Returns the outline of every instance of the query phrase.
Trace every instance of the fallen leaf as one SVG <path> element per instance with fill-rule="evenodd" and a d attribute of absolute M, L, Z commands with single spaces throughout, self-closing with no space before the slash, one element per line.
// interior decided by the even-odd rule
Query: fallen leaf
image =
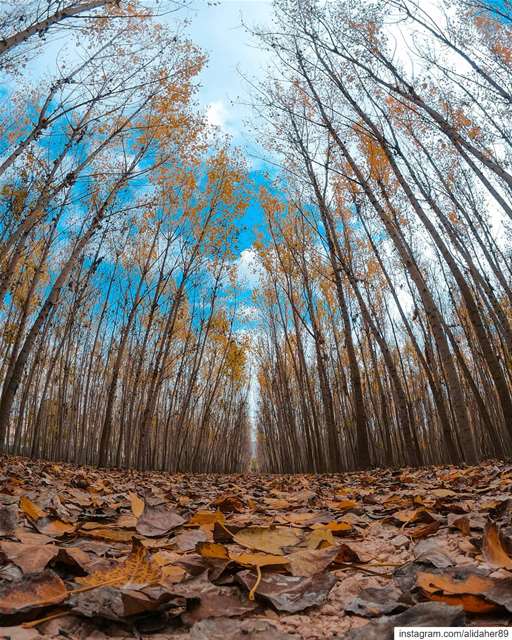
<path fill-rule="evenodd" d="M 512 570 L 512 559 L 504 548 L 500 533 L 496 523 L 489 521 L 485 527 L 482 545 L 482 553 L 487 563 L 492 566 Z"/>
<path fill-rule="evenodd" d="M 283 547 L 294 546 L 300 542 L 300 537 L 295 529 L 282 527 L 249 527 L 240 531 L 233 536 L 234 541 L 238 544 L 242 546 L 275 555 L 284 555 Z"/>
<path fill-rule="evenodd" d="M 18 509 L 15 503 L 10 505 L 1 505 L 0 510 L 0 536 L 10 537 L 14 535 L 16 529 L 17 523 L 17 513 Z"/>
<path fill-rule="evenodd" d="M 104 618 L 109 620 L 118 621 L 137 615 L 156 611 L 165 602 L 171 601 L 171 595 L 163 591 L 157 595 L 160 597 L 153 598 L 140 590 L 120 588 L 109 586 L 101 586 L 93 590 L 74 594 L 69 602 L 74 613 L 93 619 Z"/>
<path fill-rule="evenodd" d="M 195 623 L 190 630 L 190 640 L 300 640 L 299 636 L 281 631 L 269 621 L 260 619 L 236 620 L 229 618 L 217 618 L 213 619 L 208 619 Z"/>
<path fill-rule="evenodd" d="M 192 529 L 186 530 L 175 536 L 172 540 L 173 544 L 181 551 L 190 551 L 196 548 L 197 543 L 208 541 L 208 535 L 203 529 L 199 528 L 200 529 Z"/>
<path fill-rule="evenodd" d="M 48 517 L 43 517 L 32 523 L 40 533 L 52 537 L 62 537 L 74 533 L 76 529 L 75 525 L 67 523 L 57 519 L 52 519 Z"/>
<path fill-rule="evenodd" d="M 421 563 L 430 564 L 438 568 L 446 568 L 454 565 L 455 564 L 443 545 L 434 539 L 429 539 L 418 542 L 414 547 L 413 551 L 416 561 Z"/>
<path fill-rule="evenodd" d="M 447 489 L 432 489 L 430 493 L 436 497 L 441 498 L 456 497 L 457 493 L 451 490 Z"/>
<path fill-rule="evenodd" d="M 140 541 L 134 539 L 131 552 L 128 557 L 124 561 L 106 569 L 100 569 L 85 577 L 76 578 L 76 582 L 86 587 L 106 585 L 115 586 L 124 585 L 143 585 L 155 583 L 160 579 L 161 573 L 161 569 L 159 565 L 151 560 L 147 550 Z"/>
<path fill-rule="evenodd" d="M 433 521 L 424 525 L 403 530 L 408 536 L 415 540 L 423 539 L 435 534 L 441 526 L 440 521 Z"/>
<path fill-rule="evenodd" d="M 131 507 L 132 514 L 138 519 L 143 513 L 145 506 L 144 500 L 142 499 L 136 494 L 132 492 L 128 492 L 128 497 Z"/>
<path fill-rule="evenodd" d="M 146 504 L 143 512 L 137 522 L 136 529 L 139 534 L 149 537 L 160 537 L 165 535 L 174 529 L 185 523 L 185 519 L 180 516 L 176 511 L 169 510 L 164 507 L 151 507 Z"/>
<path fill-rule="evenodd" d="M 206 572 L 171 587 L 171 593 L 199 603 L 192 607 L 183 617 L 184 621 L 189 625 L 202 619 L 227 616 L 238 616 L 254 610 L 258 606 L 253 602 L 249 601 L 247 596 L 234 587 L 225 587 L 212 584 L 207 578 Z"/>
<path fill-rule="evenodd" d="M 225 496 L 216 499 L 212 504 L 214 506 L 223 513 L 240 513 L 244 511 L 244 504 L 238 497 L 234 496 Z"/>
<path fill-rule="evenodd" d="M 306 544 L 309 549 L 314 549 L 332 546 L 336 544 L 332 531 L 324 528 L 319 528 L 321 529 L 316 529 L 309 533 L 305 538 Z"/>
<path fill-rule="evenodd" d="M 271 566 L 286 565 L 290 563 L 289 557 L 277 556 L 263 553 L 239 554 L 232 553 L 228 556 L 231 560 L 242 566 L 251 567 L 258 567 Z"/>
<path fill-rule="evenodd" d="M 345 607 L 345 611 L 363 617 L 372 618 L 399 612 L 407 608 L 407 605 L 398 601 L 402 594 L 399 590 L 392 587 L 388 588 L 374 588 L 370 587 L 361 591 L 358 596 Z"/>
<path fill-rule="evenodd" d="M 443 603 L 429 602 L 418 604 L 395 616 L 385 617 L 347 633 L 339 640 L 392 640 L 395 627 L 435 627 L 439 626 L 454 627 L 465 627 L 465 617 L 464 610 L 459 606 L 450 606 Z"/>
<path fill-rule="evenodd" d="M 342 521 L 338 522 L 334 521 L 324 525 L 318 525 L 318 528 L 322 529 L 326 529 L 331 532 L 335 536 L 343 536 L 351 533 L 353 529 L 351 524 Z"/>
<path fill-rule="evenodd" d="M 457 567 L 438 574 L 427 572 L 419 572 L 416 577 L 417 586 L 421 587 L 426 592 L 433 593 L 441 591 L 451 594 L 464 594 L 479 595 L 489 589 L 493 586 L 493 579 L 486 576 L 476 573 L 472 570 L 465 567 Z"/>
<path fill-rule="evenodd" d="M 342 500 L 336 501 L 330 500 L 325 502 L 326 506 L 333 510 L 338 511 L 348 511 L 359 506 L 357 501 L 349 499 Z"/>
<path fill-rule="evenodd" d="M 51 572 L 47 571 L 42 573 L 29 575 L 16 582 L 4 586 L 0 591 L 0 614 L 5 615 L 10 615 L 29 612 L 52 605 L 56 605 L 62 603 L 68 596 L 68 592 L 63 581 L 58 576 Z"/>
<path fill-rule="evenodd" d="M 258 585 L 258 578 L 250 571 L 244 571 L 237 574 L 237 578 L 250 592 L 254 587 L 257 594 L 270 601 L 277 610 L 295 613 L 309 607 L 321 605 L 326 599 L 330 591 L 336 582 L 336 578 L 330 574 L 321 574 L 310 577 L 303 577 L 289 576 L 275 573 L 263 575 Z"/>
<path fill-rule="evenodd" d="M 427 510 L 423 508 L 412 510 L 406 510 L 398 511 L 393 514 L 393 517 L 398 520 L 404 524 L 409 524 L 418 522 L 429 523 L 433 522 L 435 519 L 431 513 Z"/>
<path fill-rule="evenodd" d="M 184 578 L 186 574 L 185 569 L 179 566 L 173 565 L 166 565 L 161 568 L 161 573 L 160 584 L 167 585 L 173 584 L 181 582 Z"/>
<path fill-rule="evenodd" d="M 448 514 L 448 526 L 451 528 L 455 528 L 459 530 L 466 536 L 470 536 L 470 522 L 469 518 L 465 515 L 462 516 L 457 514 Z"/>
<path fill-rule="evenodd" d="M 225 519 L 224 514 L 220 511 L 199 511 L 191 517 L 186 526 L 194 526 L 213 525 L 217 523 L 225 524 Z"/>
<path fill-rule="evenodd" d="M 131 542 L 133 538 L 133 533 L 126 531 L 104 528 L 98 528 L 100 529 L 88 530 L 81 529 L 80 533 L 92 538 L 117 542 Z"/>
<path fill-rule="evenodd" d="M 32 545 L 14 542 L 2 541 L 0 544 L 0 551 L 6 560 L 14 563 L 21 569 L 23 573 L 38 573 L 43 571 L 47 566 L 59 553 L 59 548 L 54 545 Z"/>
<path fill-rule="evenodd" d="M 360 563 L 361 561 L 358 555 L 350 546 L 346 544 L 342 544 L 335 548 L 337 553 L 336 553 L 334 561 L 341 564 L 350 563 Z"/>
<path fill-rule="evenodd" d="M 31 501 L 27 496 L 23 495 L 19 501 L 19 507 L 24 514 L 32 521 L 34 522 L 41 518 L 43 518 L 49 514 L 43 511 L 40 507 Z"/>
<path fill-rule="evenodd" d="M 309 577 L 322 572 L 336 559 L 339 551 L 337 547 L 329 547 L 324 549 L 302 549 L 290 554 L 286 557 L 290 566 L 290 573 L 294 576 L 300 576 Z"/>
<path fill-rule="evenodd" d="M 434 593 L 429 594 L 429 598 L 434 601 L 442 602 L 451 606 L 461 606 L 464 610 L 466 612 L 474 614 L 488 614 L 497 610 L 500 608 L 494 603 L 488 602 L 485 598 L 470 594 L 464 594 L 456 595 L 441 593 Z"/>

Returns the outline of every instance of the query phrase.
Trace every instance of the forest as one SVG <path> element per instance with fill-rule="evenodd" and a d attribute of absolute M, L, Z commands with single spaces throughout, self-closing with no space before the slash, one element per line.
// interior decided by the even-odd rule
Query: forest
<path fill-rule="evenodd" d="M 262 70 L 240 76 L 240 91 L 250 110 L 246 144 L 214 118 L 202 95 L 210 56 L 193 37 L 194 16 L 230 3 L 169 0 L 5 0 L 0 3 L 0 620 L 9 638 L 60 637 L 60 620 L 81 619 L 81 631 L 66 626 L 62 636 L 270 640 L 392 638 L 393 625 L 512 624 L 512 466 L 512 242 L 512 5 L 510 0 L 272 0 L 270 21 L 241 25 L 250 46 L 261 52 Z M 250 279 L 241 277 L 243 257 L 250 256 Z"/>

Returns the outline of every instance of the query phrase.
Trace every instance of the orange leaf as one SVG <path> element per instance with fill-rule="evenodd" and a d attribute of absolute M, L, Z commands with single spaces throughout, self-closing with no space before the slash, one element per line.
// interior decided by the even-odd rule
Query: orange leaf
<path fill-rule="evenodd" d="M 189 521 L 185 526 L 192 526 L 213 525 L 217 523 L 225 524 L 225 519 L 224 514 L 218 510 L 214 512 L 210 511 L 199 511 L 191 517 Z"/>
<path fill-rule="evenodd" d="M 128 498 L 130 502 L 131 506 L 132 513 L 137 519 L 141 516 L 144 510 L 145 505 L 144 501 L 138 496 L 132 492 L 128 492 Z"/>
<path fill-rule="evenodd" d="M 487 577 L 472 573 L 464 573 L 459 571 L 458 573 L 453 573 L 447 572 L 443 574 L 437 574 L 426 572 L 419 572 L 416 577 L 416 584 L 426 592 L 433 593 L 441 591 L 450 594 L 462 594 L 479 595 L 493 587 L 494 581 Z"/>
<path fill-rule="evenodd" d="M 40 518 L 47 516 L 48 514 L 42 510 L 39 506 L 35 504 L 26 496 L 22 496 L 19 501 L 19 507 L 28 518 L 32 521 L 36 521 Z"/>
<path fill-rule="evenodd" d="M 200 542 L 196 545 L 196 549 L 203 558 L 212 559 L 228 560 L 229 558 L 228 552 L 225 546 L 221 544 L 216 543 L 204 542 Z"/>
<path fill-rule="evenodd" d="M 485 528 L 482 546 L 482 553 L 486 561 L 492 566 L 512 570 L 512 558 L 509 556 L 504 547 L 501 538 L 500 531 L 494 522 L 488 522 Z"/>
<path fill-rule="evenodd" d="M 484 598 L 470 594 L 455 595 L 441 594 L 427 594 L 430 600 L 443 602 L 446 604 L 454 606 L 462 606 L 467 613 L 475 613 L 486 614 L 498 610 L 499 608 L 496 604 L 488 602 Z"/>
<path fill-rule="evenodd" d="M 150 584 L 157 582 L 161 576 L 161 567 L 150 559 L 148 551 L 139 540 L 134 539 L 131 552 L 124 562 L 110 568 L 96 571 L 88 576 L 81 578 L 76 578 L 76 581 L 86 587 L 92 587 L 105 585 Z"/>
<path fill-rule="evenodd" d="M 3 588 L 0 594 L 0 614 L 5 615 L 11 615 L 61 603 L 69 596 L 63 581 L 57 576 L 50 572 L 30 575 Z"/>

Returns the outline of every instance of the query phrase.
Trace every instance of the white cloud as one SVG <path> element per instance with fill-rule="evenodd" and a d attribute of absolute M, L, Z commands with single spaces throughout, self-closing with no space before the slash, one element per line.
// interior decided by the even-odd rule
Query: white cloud
<path fill-rule="evenodd" d="M 225 129 L 226 122 L 228 117 L 228 113 L 226 108 L 223 102 L 221 100 L 210 103 L 207 107 L 206 115 L 208 123 L 213 126 Z"/>
<path fill-rule="evenodd" d="M 249 247 L 241 252 L 237 262 L 237 279 L 238 285 L 251 289 L 255 289 L 259 285 L 260 281 L 261 267 L 259 263 L 258 255 L 253 247 Z"/>

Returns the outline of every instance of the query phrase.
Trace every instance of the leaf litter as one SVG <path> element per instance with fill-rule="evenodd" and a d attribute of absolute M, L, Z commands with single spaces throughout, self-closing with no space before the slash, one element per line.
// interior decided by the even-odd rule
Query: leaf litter
<path fill-rule="evenodd" d="M 491 626 L 512 624 L 512 466 L 493 461 L 476 467 L 438 467 L 325 475 L 187 475 L 96 469 L 7 457 L 2 459 L 0 482 L 0 638 L 31 640 L 44 637 L 101 638 L 105 637 L 199 640 L 254 640 L 388 639 L 395 625 Z"/>

